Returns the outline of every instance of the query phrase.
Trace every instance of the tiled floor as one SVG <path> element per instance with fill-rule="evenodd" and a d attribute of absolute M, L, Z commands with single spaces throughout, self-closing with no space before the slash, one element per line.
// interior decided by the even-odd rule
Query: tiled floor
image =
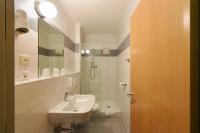
<path fill-rule="evenodd" d="M 77 132 L 78 133 L 125 133 L 125 129 L 123 124 L 121 118 L 93 118 L 89 123 L 83 124 L 78 127 Z"/>

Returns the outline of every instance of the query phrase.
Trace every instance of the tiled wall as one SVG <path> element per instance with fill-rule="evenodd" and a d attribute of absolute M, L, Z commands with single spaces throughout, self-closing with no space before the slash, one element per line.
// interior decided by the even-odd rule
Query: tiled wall
<path fill-rule="evenodd" d="M 128 42 L 128 47 L 121 52 L 118 56 L 117 63 L 117 71 L 118 83 L 122 81 L 127 83 L 127 85 L 126 89 L 122 89 L 122 88 L 118 86 L 118 100 L 122 113 L 122 119 L 124 123 L 126 131 L 126 133 L 130 133 L 130 101 L 128 97 L 127 96 L 128 93 L 130 93 L 130 63 L 127 62 L 126 59 L 130 58 L 130 40 L 129 36 L 130 32 L 130 19 L 132 15 L 137 7 L 140 1 L 141 0 L 130 0 L 130 1 L 126 10 L 127 11 L 125 11 L 120 24 L 118 28 L 118 35 L 119 33 L 118 41 L 118 45 L 120 45 L 125 42 L 126 46 Z M 128 39 L 129 41 L 129 42 L 125 40 Z"/>
<path fill-rule="evenodd" d="M 15 110 L 16 114 L 15 119 L 15 133 L 49 133 L 53 130 L 51 130 L 51 125 L 48 121 L 48 114 L 47 114 L 49 110 L 63 99 L 63 95 L 65 90 L 64 87 L 64 83 L 65 77 L 61 77 L 57 78 L 53 78 L 34 82 L 15 86 Z"/>
<path fill-rule="evenodd" d="M 118 36 L 114 34 L 86 34 L 88 35 L 83 35 L 81 40 L 82 40 L 83 45 L 82 48 L 89 48 L 102 49 L 107 48 L 112 49 L 116 49 L 118 45 L 117 46 Z"/>
<path fill-rule="evenodd" d="M 63 96 L 63 92 L 67 90 L 68 86 L 67 81 L 67 77 L 72 77 L 77 80 L 73 81 L 77 83 L 74 88 L 73 92 L 78 93 L 80 92 L 80 88 L 79 81 L 80 73 L 74 73 L 67 76 L 43 80 L 21 85 L 17 85 L 15 89 L 16 95 L 16 100 L 15 98 L 16 106 L 16 133 L 47 133 L 52 132 L 52 125 L 48 121 L 47 112 L 56 104 L 62 100 Z M 130 124 L 129 107 L 129 100 L 126 96 L 130 89 L 129 76 L 130 73 L 129 68 L 129 64 L 124 60 L 128 57 L 130 53 L 129 48 L 127 48 L 116 57 L 96 57 L 98 67 L 97 71 L 97 75 L 99 80 L 95 80 L 89 83 L 92 85 L 97 81 L 97 86 L 92 86 L 91 91 L 98 94 L 108 99 L 111 98 L 116 98 L 120 104 L 122 111 L 122 117 L 126 127 L 128 133 Z M 15 0 L 15 5 L 16 9 L 23 9 L 28 13 L 31 31 L 27 34 L 16 37 L 16 72 L 23 70 L 30 70 L 33 76 L 37 76 L 38 67 L 37 60 L 38 51 L 36 46 L 38 41 L 37 26 L 37 20 L 38 16 L 35 14 L 33 0 Z M 90 35 L 82 37 L 84 43 L 83 48 L 90 48 L 105 49 L 103 48 L 117 49 L 121 43 L 127 36 L 129 32 L 129 18 L 132 11 L 134 7 L 130 7 L 126 12 L 124 20 L 121 25 L 119 29 L 119 36 L 113 35 Z M 68 16 L 63 9 L 56 0 L 50 0 L 57 6 L 58 12 L 58 16 L 54 19 L 50 20 L 53 24 L 69 37 L 72 40 L 76 43 L 80 43 L 80 25 L 77 25 L 78 29 L 77 31 L 76 26 L 72 20 Z M 77 53 L 67 48 L 64 49 L 65 54 L 64 61 L 65 68 L 67 73 L 80 72 L 80 54 Z M 26 54 L 30 56 L 30 65 L 26 67 L 19 65 L 18 58 L 21 53 Z M 120 81 L 125 81 L 129 84 L 126 90 L 122 90 L 118 85 Z M 84 71 L 88 74 L 88 67 L 84 67 Z M 87 64 L 89 59 L 84 59 Z M 84 83 L 88 82 L 86 78 Z M 30 48 L 27 44 L 31 44 Z M 77 35 L 79 32 L 79 38 Z"/>
<path fill-rule="evenodd" d="M 72 73 L 76 71 L 75 68 L 75 61 L 76 63 L 75 58 L 75 53 L 72 51 L 66 48 L 64 48 L 64 54 L 65 52 L 64 57 L 64 64 L 66 72 L 67 73 Z"/>
<path fill-rule="evenodd" d="M 130 58 L 130 47 L 128 47 L 118 56 L 117 61 L 117 79 L 118 85 L 120 82 L 124 82 L 128 85 L 124 88 L 118 86 L 120 85 L 117 86 L 118 97 L 118 102 L 120 106 L 122 114 L 122 119 L 124 123 L 125 127 L 127 133 L 129 133 L 130 127 L 130 100 L 127 96 L 128 93 L 130 93 L 130 64 L 126 59 Z"/>
<path fill-rule="evenodd" d="M 31 72 L 32 78 L 37 78 L 38 74 L 38 33 L 35 31 L 30 29 L 30 31 L 26 34 L 25 34 L 18 36 L 15 37 L 15 69 L 16 79 L 20 71 L 27 71 Z M 29 60 L 29 64 L 25 65 L 20 63 L 20 57 L 21 55 L 25 55 L 28 56 Z"/>
<path fill-rule="evenodd" d="M 48 122 L 48 111 L 52 108 L 57 104 L 63 100 L 65 90 L 66 91 L 70 91 L 75 94 L 80 94 L 80 74 L 78 73 L 74 73 L 72 74 L 68 74 L 68 75 L 55 78 L 52 78 L 40 80 L 28 83 L 20 84 L 15 86 L 15 133 L 53 133 L 53 128 L 55 126 Z M 73 89 L 70 90 L 69 87 L 68 82 L 68 78 L 73 78 Z"/>
<path fill-rule="evenodd" d="M 46 33 L 41 30 L 39 30 L 39 52 L 38 50 L 39 58 L 39 72 L 41 76 L 41 74 L 43 69 L 46 68 L 50 68 L 51 70 L 56 67 L 57 68 L 60 70 L 63 68 L 64 68 L 64 54 L 61 53 L 58 57 L 58 54 L 57 56 L 54 50 L 57 49 L 64 49 L 64 39 L 63 35 L 56 33 L 58 34 L 50 34 Z"/>
<path fill-rule="evenodd" d="M 22 35 L 16 36 L 16 65 L 16 74 L 20 72 L 18 71 L 29 70 L 33 76 L 32 78 L 38 77 L 37 76 L 38 71 L 37 58 L 39 58 L 35 56 L 39 55 L 35 52 L 37 51 L 38 52 L 38 24 L 38 17 L 34 9 L 34 0 L 22 0 L 24 1 L 19 0 L 15 0 L 15 9 L 23 9 L 27 13 L 30 26 L 30 32 L 26 34 Z M 70 39 L 75 43 L 81 41 L 76 39 L 80 36 L 80 34 L 75 35 L 77 31 L 80 30 L 80 26 L 77 28 L 76 24 L 71 20 L 65 12 L 64 10 L 57 0 L 51 0 L 55 5 L 56 6 L 58 11 L 58 15 L 53 19 L 47 20 L 54 25 Z M 77 56 L 80 54 L 76 54 L 75 51 L 70 50 L 67 48 L 65 48 L 65 66 L 66 72 L 71 73 L 80 71 L 79 67 L 81 62 L 77 62 L 80 60 L 80 56 Z M 30 58 L 30 65 L 26 66 L 23 66 L 19 64 L 19 60 L 18 55 L 20 54 L 23 53 L 27 54 Z M 20 51 L 22 46 L 24 51 Z M 33 58 L 35 59 L 33 63 Z"/>
<path fill-rule="evenodd" d="M 96 76 L 95 80 L 91 80 L 90 77 L 90 66 L 91 56 L 85 56 L 87 57 L 82 57 L 81 74 L 81 89 L 82 93 L 87 93 L 96 95 L 97 101 L 102 100 L 111 100 L 116 99 L 117 89 L 116 69 L 117 57 L 115 56 L 104 56 L 106 57 L 99 56 L 95 57 L 95 59 L 97 67 L 96 72 Z M 93 49 L 91 48 L 100 49 L 108 48 L 111 49 L 116 49 L 117 45 L 117 36 L 115 35 L 87 35 L 82 37 L 83 43 L 83 47 L 81 48 Z"/>
<path fill-rule="evenodd" d="M 67 48 L 64 49 L 65 54 L 64 61 L 66 72 L 71 74 L 60 77 L 41 80 L 36 81 L 28 83 L 19 84 L 15 86 L 15 105 L 16 111 L 15 109 L 16 114 L 15 123 L 15 133 L 49 133 L 53 132 L 53 127 L 48 121 L 48 112 L 51 108 L 62 100 L 64 95 L 64 91 L 69 91 L 67 79 L 70 77 L 74 79 L 73 82 L 74 85 L 71 91 L 75 93 L 80 93 L 80 85 L 79 81 L 80 75 L 78 70 L 80 63 L 76 60 L 80 59 L 78 58 L 78 54 L 71 50 Z M 15 0 L 15 9 L 22 9 L 26 11 L 28 15 L 29 19 L 30 28 L 30 32 L 24 35 L 16 36 L 16 43 L 15 48 L 16 48 L 15 52 L 16 58 L 15 62 L 16 66 L 16 73 L 23 70 L 29 70 L 35 78 L 37 77 L 38 69 L 38 35 L 37 30 L 38 32 L 37 26 L 38 28 L 37 21 L 38 17 L 34 10 L 34 0 Z M 56 6 L 58 10 L 58 14 L 56 18 L 48 21 L 52 23 L 67 36 L 73 41 L 77 43 L 75 32 L 75 25 L 74 23 L 63 10 L 62 6 L 60 6 L 57 0 L 51 0 Z M 26 66 L 19 65 L 19 54 L 27 54 L 30 58 L 30 64 Z"/>
<path fill-rule="evenodd" d="M 117 57 L 97 57 L 95 58 L 97 67 L 96 72 L 96 78 L 93 80 L 90 79 L 90 62 L 91 58 L 89 57 L 83 57 L 82 59 L 81 78 L 81 93 L 86 94 L 94 94 L 96 97 L 97 102 L 103 100 L 114 100 L 116 99 L 117 89 L 117 82 L 116 65 Z"/>
<path fill-rule="evenodd" d="M 95 57 L 96 65 L 98 66 L 96 70 L 96 80 L 92 80 L 88 77 L 90 77 L 90 66 L 91 56 L 82 56 L 81 82 L 81 93 L 86 93 L 93 94 L 97 97 L 97 102 L 103 100 L 109 100 L 116 101 L 119 105 L 122 113 L 121 114 L 123 122 L 125 126 L 126 133 L 130 133 L 130 101 L 127 95 L 130 91 L 130 63 L 126 60 L 131 58 L 130 57 L 130 37 L 129 32 L 128 32 L 126 37 L 117 46 L 118 42 L 115 40 L 120 38 L 118 37 L 120 36 L 112 35 L 94 35 L 84 36 L 83 38 L 84 42 L 83 44 L 83 48 L 92 48 L 101 49 L 108 48 L 118 52 L 115 54 L 108 55 L 106 56 L 101 53 L 99 54 Z M 124 82 L 127 84 L 126 88 L 122 88 L 118 86 L 120 82 Z"/>
<path fill-rule="evenodd" d="M 64 87 L 68 92 L 72 92 L 74 94 L 80 94 L 80 72 L 75 73 L 68 74 L 65 76 L 65 80 Z M 72 82 L 72 86 L 73 86 L 71 90 L 69 88 L 68 82 L 68 78 L 72 78 L 73 79 Z"/>

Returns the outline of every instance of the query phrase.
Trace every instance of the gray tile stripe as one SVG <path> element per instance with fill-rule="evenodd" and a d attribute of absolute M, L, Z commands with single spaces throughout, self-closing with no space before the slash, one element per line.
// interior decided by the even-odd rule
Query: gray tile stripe
<path fill-rule="evenodd" d="M 117 56 L 130 46 L 130 34 L 128 34 L 128 35 L 120 45 L 118 48 L 119 49 L 112 49 L 110 50 L 110 54 L 106 55 L 104 55 L 102 51 L 104 50 L 102 49 L 95 49 L 95 56 L 108 56 L 112 57 L 113 56 Z M 92 55 L 90 54 L 88 55 L 82 55 L 83 57 L 87 57 Z"/>
<path fill-rule="evenodd" d="M 118 54 L 118 50 L 110 50 L 110 54 L 103 54 L 103 49 L 95 49 L 95 56 L 110 56 L 111 57 L 119 55 Z M 81 55 L 84 57 L 87 57 L 92 55 L 93 54 L 89 54 L 85 55 Z"/>
<path fill-rule="evenodd" d="M 110 50 L 110 54 L 106 55 L 104 55 L 102 51 L 102 54 L 102 55 L 99 56 L 116 56 L 118 55 L 118 50 Z"/>
<path fill-rule="evenodd" d="M 118 55 L 122 52 L 127 48 L 130 46 L 130 34 L 128 34 L 128 35 L 125 39 L 120 45 L 117 50 L 118 50 Z"/>
<path fill-rule="evenodd" d="M 69 49 L 74 52 L 75 52 L 76 48 L 76 45 L 75 44 L 71 39 L 64 35 L 64 47 Z"/>
<path fill-rule="evenodd" d="M 80 53 L 80 44 L 79 43 L 75 43 L 75 51 L 76 53 Z"/>
<path fill-rule="evenodd" d="M 51 49 L 43 48 L 44 47 L 39 47 L 38 50 L 39 55 L 50 56 L 64 56 L 64 54 L 57 54 L 56 55 L 55 50 Z M 64 51 L 62 52 L 64 53 Z"/>

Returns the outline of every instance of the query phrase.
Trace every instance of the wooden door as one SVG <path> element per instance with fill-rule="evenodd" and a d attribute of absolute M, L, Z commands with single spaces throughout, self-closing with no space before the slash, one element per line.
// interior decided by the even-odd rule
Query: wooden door
<path fill-rule="evenodd" d="M 190 77 L 189 79 L 190 71 L 190 21 L 189 23 L 190 15 L 190 0 L 141 0 L 139 5 L 131 18 L 131 86 L 136 102 L 132 106 L 132 133 L 189 133 L 190 127 L 190 109 Z"/>

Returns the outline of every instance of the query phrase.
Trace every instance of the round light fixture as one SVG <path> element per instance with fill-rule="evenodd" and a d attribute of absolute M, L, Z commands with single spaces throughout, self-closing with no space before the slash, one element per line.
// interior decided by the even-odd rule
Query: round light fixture
<path fill-rule="evenodd" d="M 35 9 L 38 15 L 42 18 L 50 18 L 48 19 L 56 17 L 57 13 L 57 10 L 54 4 L 46 0 L 39 0 L 41 1 L 36 1 L 35 4 Z"/>
<path fill-rule="evenodd" d="M 83 48 L 81 51 L 81 54 L 85 54 L 85 50 Z"/>
<path fill-rule="evenodd" d="M 90 49 L 86 49 L 85 52 L 86 54 L 90 54 Z"/>

